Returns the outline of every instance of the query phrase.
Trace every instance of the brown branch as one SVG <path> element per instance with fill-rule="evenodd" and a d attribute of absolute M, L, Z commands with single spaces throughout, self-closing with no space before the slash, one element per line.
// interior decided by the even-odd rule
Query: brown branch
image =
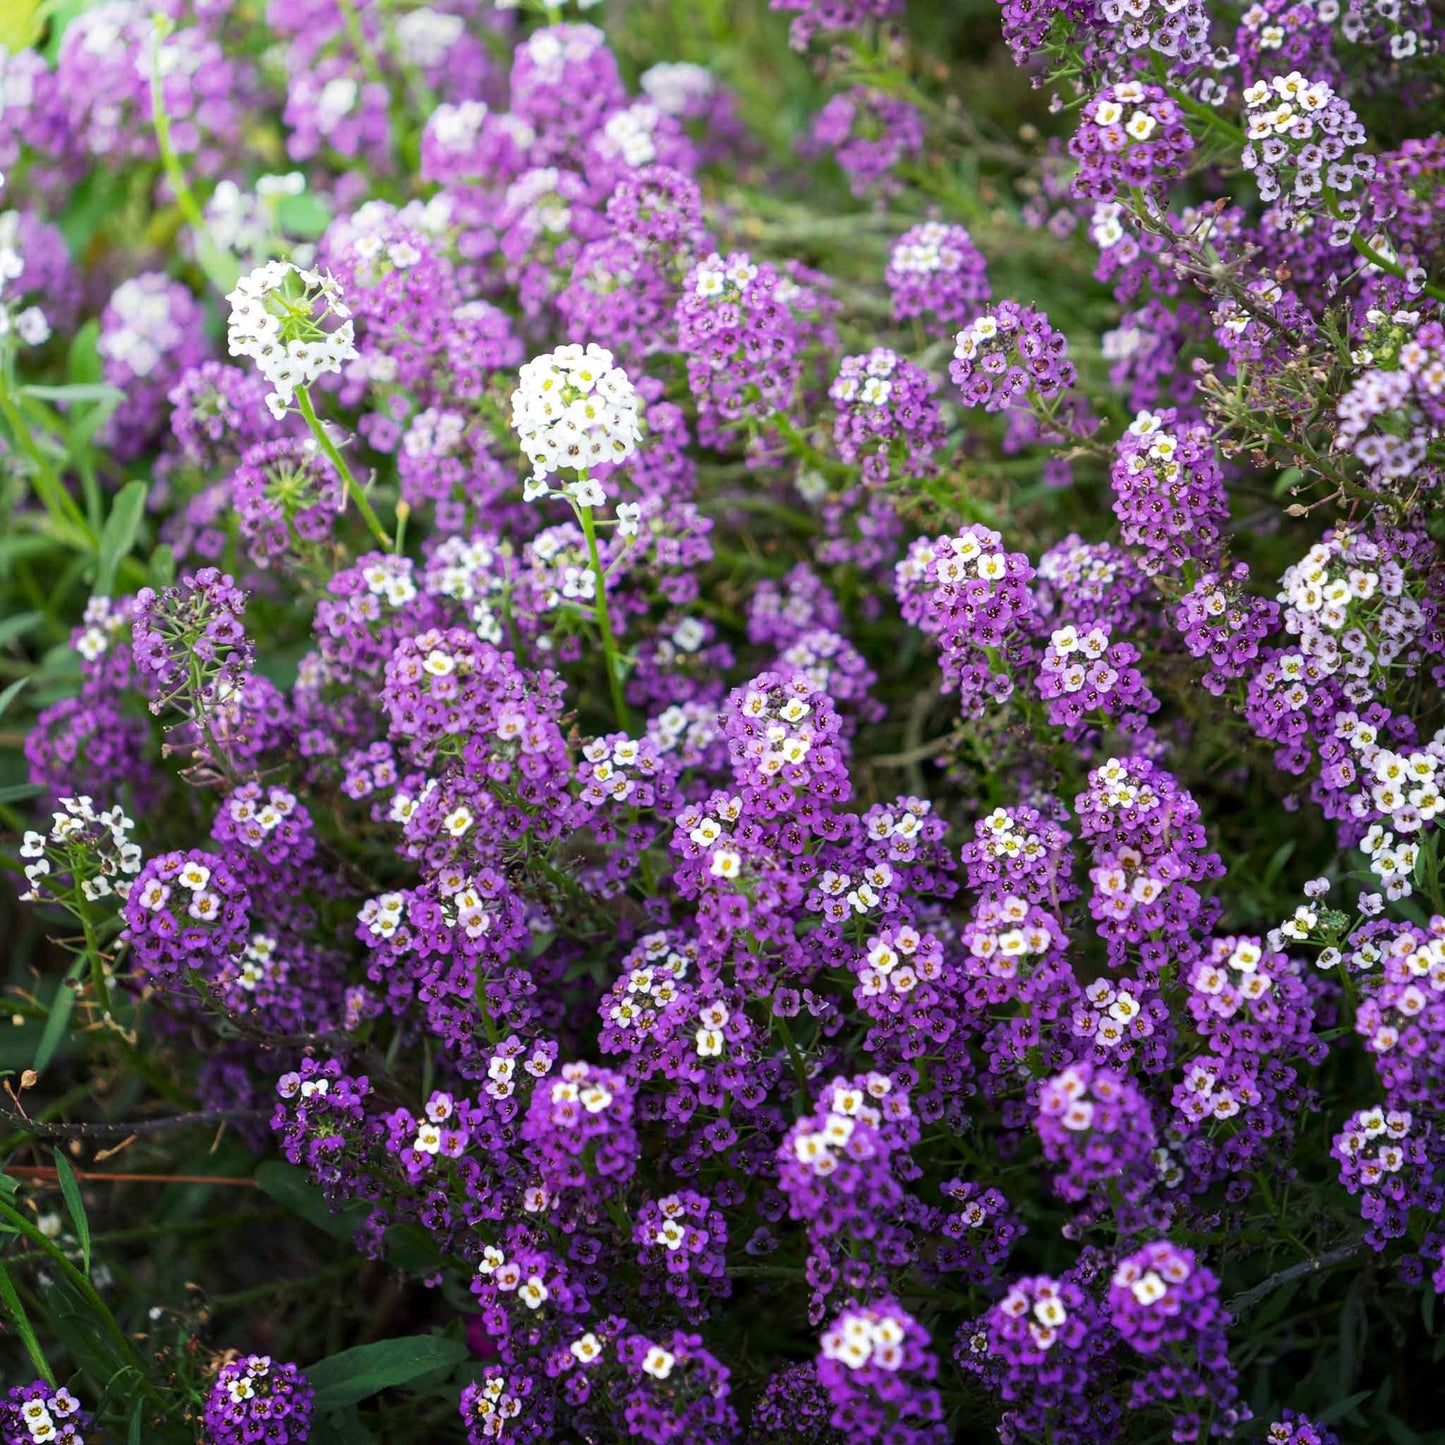
<path fill-rule="evenodd" d="M 245 1177 L 192 1174 L 113 1173 L 97 1171 L 74 1170 L 75 1177 L 82 1182 L 109 1183 L 199 1184 L 257 1187 L 255 1178 Z M 40 1166 L 26 1166 L 10 1165 L 6 1171 L 12 1177 L 44 1184 L 58 1184 L 60 1175 L 55 1168 Z"/>
<path fill-rule="evenodd" d="M 266 1111 L 253 1109 L 224 1108 L 173 1115 L 148 1120 L 82 1123 L 49 1122 L 32 1119 L 21 1111 L 0 1105 L 0 1118 L 15 1128 L 38 1138 L 72 1140 L 107 1139 L 155 1135 L 189 1127 L 209 1126 L 218 1123 L 259 1121 L 268 1117 Z"/>
<path fill-rule="evenodd" d="M 1230 1315 L 1236 1319 L 1281 1287 L 1299 1278 L 1320 1273 L 1353 1257 L 1364 1247 L 1365 1239 L 1359 1238 L 1349 1243 L 1324 1252 L 1313 1258 L 1287 1267 L 1227 1301 L 1226 1307 Z"/>

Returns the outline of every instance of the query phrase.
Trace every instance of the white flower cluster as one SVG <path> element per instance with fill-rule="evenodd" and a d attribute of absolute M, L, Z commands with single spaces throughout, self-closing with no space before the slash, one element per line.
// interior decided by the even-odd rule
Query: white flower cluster
<path fill-rule="evenodd" d="M 308 386 L 323 374 L 340 372 L 344 363 L 357 358 L 351 314 L 341 299 L 339 283 L 328 273 L 302 269 L 289 262 L 277 260 L 266 263 L 241 279 L 227 298 L 231 305 L 228 327 L 228 354 L 252 359 L 273 389 L 265 401 L 277 420 L 286 417 L 297 387 Z M 327 330 L 325 322 L 340 323 Z"/>
<path fill-rule="evenodd" d="M 469 539 L 458 535 L 448 536 L 431 555 L 426 576 L 428 594 L 447 597 L 464 604 L 477 636 L 482 640 L 499 646 L 504 639 L 500 606 L 504 604 L 508 585 L 506 573 L 507 548 L 480 534 Z"/>
<path fill-rule="evenodd" d="M 26 831 L 20 850 L 29 887 L 21 901 L 39 901 L 46 896 L 61 899 L 71 896 L 77 887 L 83 900 L 94 901 L 113 896 L 123 900 L 128 896 L 134 876 L 141 870 L 142 849 L 128 837 L 136 824 L 118 806 L 97 814 L 91 796 L 61 798 L 48 832 Z"/>
<path fill-rule="evenodd" d="M 955 272 L 961 267 L 963 255 L 952 242 L 958 228 L 938 222 L 925 222 L 911 229 L 891 249 L 888 268 L 895 273 L 910 275 L 931 275 L 941 272 Z"/>
<path fill-rule="evenodd" d="M 1216 1060 L 1197 1061 L 1188 1067 L 1183 1081 L 1176 1091 L 1176 1103 L 1185 1118 L 1196 1124 L 1210 1117 L 1221 1121 L 1237 1116 L 1242 1110 L 1255 1107 L 1262 1101 L 1262 1095 L 1248 1076 L 1237 1075 L 1233 1086 L 1220 1084 Z"/>
<path fill-rule="evenodd" d="M 395 34 L 400 58 L 405 64 L 422 69 L 433 69 L 444 62 L 453 46 L 462 38 L 465 26 L 461 16 L 425 7 L 400 15 L 395 22 Z"/>
<path fill-rule="evenodd" d="M 759 268 L 748 259 L 745 253 L 739 253 L 724 260 L 719 254 L 714 253 L 698 266 L 694 274 L 694 292 L 698 298 L 736 300 L 759 274 Z"/>
<path fill-rule="evenodd" d="M 890 888 L 895 880 L 894 872 L 887 862 L 876 862 L 864 868 L 861 880 L 855 881 L 851 874 L 828 869 L 821 874 L 815 887 L 822 900 L 820 912 L 831 922 L 841 923 L 856 915 L 865 915 L 879 908 L 883 900 L 881 895 Z"/>
<path fill-rule="evenodd" d="M 507 1377 L 500 1373 L 491 1373 L 483 1377 L 480 1389 L 473 1399 L 471 1407 L 476 1420 L 481 1422 L 481 1439 L 499 1439 L 512 1433 L 507 1423 L 521 1414 L 523 1409 L 523 1400 L 520 1395 L 509 1393 Z"/>
<path fill-rule="evenodd" d="M 851 1369 L 860 1369 L 870 1364 L 880 1369 L 891 1372 L 898 1370 L 904 1362 L 905 1330 L 896 1317 L 887 1312 L 871 1309 L 846 1309 L 820 1340 L 823 1357 L 837 1360 Z"/>
<path fill-rule="evenodd" d="M 715 83 L 711 73 L 701 65 L 685 62 L 666 62 L 654 65 L 640 76 L 640 86 L 644 94 L 665 114 L 677 117 L 686 117 L 714 93 Z"/>
<path fill-rule="evenodd" d="M 826 1177 L 835 1172 L 841 1155 L 851 1139 L 860 1120 L 876 1128 L 881 1122 L 883 1113 L 868 1100 L 881 1101 L 891 1092 L 892 1082 L 886 1075 L 871 1073 L 866 1077 L 864 1090 L 840 1083 L 833 1085 L 829 1111 L 821 1129 L 796 1131 L 791 1140 L 794 1156 L 817 1176 Z"/>
<path fill-rule="evenodd" d="M 34 1398 L 26 1401 L 19 1407 L 19 1415 L 27 1429 L 32 1445 L 46 1445 L 61 1438 L 56 1421 L 64 1421 L 81 1409 L 79 1400 L 62 1387 L 56 1390 L 53 1396 Z"/>
<path fill-rule="evenodd" d="M 35 305 L 13 310 L 5 295 L 10 283 L 19 278 L 24 270 L 24 260 L 18 248 L 19 214 L 13 210 L 0 214 L 0 340 L 13 333 L 25 345 L 40 346 L 51 336 L 51 328 L 43 310 Z"/>
<path fill-rule="evenodd" d="M 74 643 L 74 650 L 87 662 L 94 662 L 107 651 L 125 627 L 127 619 L 124 612 L 116 607 L 109 597 L 93 597 L 87 602 L 83 615 L 83 628 Z"/>
<path fill-rule="evenodd" d="M 1119 1264 L 1112 1278 L 1112 1284 L 1119 1288 L 1128 1288 L 1138 1303 L 1147 1306 L 1157 1303 L 1167 1295 L 1170 1286 L 1183 1284 L 1190 1278 L 1192 1271 L 1188 1261 L 1177 1252 L 1171 1252 L 1159 1261 L 1158 1268 L 1146 1267 L 1135 1260 L 1126 1259 Z"/>
<path fill-rule="evenodd" d="M 239 970 L 236 980 L 237 985 L 247 992 L 254 992 L 270 973 L 278 948 L 278 941 L 274 936 L 256 932 L 250 938 L 239 960 Z"/>
<path fill-rule="evenodd" d="M 638 395 L 624 372 L 615 365 L 611 352 L 594 344 L 560 347 L 523 365 L 512 398 L 512 425 L 534 470 L 523 494 L 528 501 L 549 493 L 548 477 L 563 470 L 580 474 L 561 489 L 578 507 L 595 507 L 607 499 L 602 487 L 585 475 L 594 464 L 622 462 L 633 453 L 641 438 Z"/>
<path fill-rule="evenodd" d="M 514 1262 L 507 1260 L 503 1250 L 489 1244 L 483 1251 L 478 1270 L 480 1276 L 490 1279 L 497 1289 L 507 1293 L 516 1292 L 518 1297 L 529 1309 L 536 1310 L 550 1298 L 550 1293 L 541 1277 L 535 1274 L 524 1278 L 521 1267 Z"/>
<path fill-rule="evenodd" d="M 655 133 L 662 118 L 662 111 L 651 102 L 639 101 L 611 115 L 603 126 L 600 149 L 604 155 L 618 158 L 629 167 L 637 168 L 651 164 L 657 157 Z"/>

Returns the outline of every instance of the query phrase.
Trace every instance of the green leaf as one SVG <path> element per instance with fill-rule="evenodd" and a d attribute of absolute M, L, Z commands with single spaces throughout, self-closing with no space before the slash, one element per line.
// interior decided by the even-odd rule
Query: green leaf
<path fill-rule="evenodd" d="M 16 784 L 0 788 L 0 805 L 29 800 L 41 795 L 44 791 L 43 786 L 35 784 Z"/>
<path fill-rule="evenodd" d="M 364 1425 L 353 1408 L 332 1415 L 322 1420 L 315 1428 L 310 1438 L 311 1445 L 374 1445 L 375 1437 Z"/>
<path fill-rule="evenodd" d="M 142 1445 L 143 1437 L 144 1401 L 137 1401 L 131 1416 L 129 1424 L 127 1445 Z"/>
<path fill-rule="evenodd" d="M 72 340 L 67 354 L 66 373 L 68 381 L 76 384 L 95 383 L 101 381 L 102 367 L 98 349 L 100 326 L 97 318 L 91 318 L 78 328 Z"/>
<path fill-rule="evenodd" d="M 174 582 L 176 574 L 174 550 L 169 544 L 162 544 L 152 552 L 148 567 L 148 581 L 152 587 L 159 589 L 169 586 Z"/>
<path fill-rule="evenodd" d="M 1354 1410 L 1375 1392 L 1371 1390 L 1365 1390 L 1354 1394 L 1330 1406 L 1312 1417 L 1316 1425 L 1321 1426 L 1332 1424 Z"/>
<path fill-rule="evenodd" d="M 53 1058 L 66 1033 L 77 995 L 78 982 L 85 971 L 87 960 L 83 954 L 75 960 L 58 986 L 49 1012 L 32 1067 L 39 1073 L 43 1072 Z"/>
<path fill-rule="evenodd" d="M 259 1188 L 289 1212 L 335 1238 L 349 1241 L 370 1207 L 359 1201 L 347 1205 L 340 1212 L 332 1210 L 319 1189 L 312 1184 L 300 1168 L 274 1160 L 259 1164 L 254 1176 Z"/>
<path fill-rule="evenodd" d="M 0 9 L 0 49 L 13 53 L 29 47 L 39 37 L 40 27 L 39 0 L 9 0 Z"/>
<path fill-rule="evenodd" d="M 17 679 L 0 692 L 0 716 L 4 715 L 10 705 L 21 692 L 33 680 L 30 675 Z"/>
<path fill-rule="evenodd" d="M 57 386 L 43 385 L 28 385 L 20 389 L 22 395 L 40 400 L 71 404 L 108 402 L 115 405 L 124 399 L 124 393 L 114 386 L 101 382 L 84 382 Z"/>
<path fill-rule="evenodd" d="M 434 1371 L 452 1368 L 468 1357 L 465 1343 L 441 1336 L 422 1335 L 395 1338 L 353 1348 L 322 1360 L 306 1371 L 316 1394 L 315 1407 L 318 1413 L 343 1409 L 385 1389 L 400 1386 Z"/>
<path fill-rule="evenodd" d="M 127 484 L 116 497 L 99 540 L 97 572 L 95 587 L 96 595 L 109 596 L 114 585 L 115 576 L 121 560 L 128 554 L 134 543 L 144 511 L 149 485 L 144 480 L 136 480 Z"/>
<path fill-rule="evenodd" d="M 0 621 L 0 648 L 24 635 L 44 619 L 45 613 L 37 611 L 29 611 L 16 613 Z"/>
<path fill-rule="evenodd" d="M 55 1379 L 15 1287 L 3 1263 L 0 1263 L 0 1301 L 4 1304 L 11 1324 L 19 1336 L 32 1365 L 41 1376 L 54 1386 Z"/>
<path fill-rule="evenodd" d="M 57 1173 L 63 1196 L 75 1227 L 82 1253 L 82 1270 L 89 1277 L 91 1254 L 91 1236 L 88 1218 L 81 1193 L 79 1182 L 69 1161 L 58 1147 L 54 1151 Z"/>
<path fill-rule="evenodd" d="M 299 195 L 278 197 L 275 206 L 277 221 L 283 231 L 289 235 L 305 239 L 314 239 L 320 237 L 332 220 L 331 213 L 319 197 L 309 192 L 304 192 Z"/>

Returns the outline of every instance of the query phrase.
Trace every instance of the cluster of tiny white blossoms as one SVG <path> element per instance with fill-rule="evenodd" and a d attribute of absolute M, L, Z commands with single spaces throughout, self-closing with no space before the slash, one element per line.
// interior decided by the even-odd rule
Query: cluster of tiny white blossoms
<path fill-rule="evenodd" d="M 690 62 L 663 62 L 654 65 L 640 76 L 640 88 L 665 114 L 685 117 L 693 107 L 709 98 L 715 92 L 716 84 L 713 75 L 704 67 Z"/>
<path fill-rule="evenodd" d="M 841 405 L 850 405 L 856 401 L 859 405 L 879 407 L 886 405 L 893 389 L 892 375 L 897 370 L 898 356 L 881 348 L 877 348 L 864 358 L 851 357 L 844 360 L 843 369 L 830 387 L 829 398 Z"/>
<path fill-rule="evenodd" d="M 953 355 L 956 360 L 973 361 L 977 356 L 981 345 L 997 336 L 1000 328 L 997 319 L 991 315 L 982 315 L 956 334 Z"/>
<path fill-rule="evenodd" d="M 698 266 L 694 275 L 694 293 L 700 298 L 714 300 L 721 298 L 727 302 L 739 299 L 759 273 L 759 267 L 748 260 L 745 253 L 737 253 L 726 260 L 717 253 L 713 253 Z"/>
<path fill-rule="evenodd" d="M 1108 810 L 1133 809 L 1140 813 L 1151 812 L 1160 805 L 1160 796 L 1149 781 L 1135 781 L 1124 761 L 1116 758 L 1107 761 L 1090 776 L 1091 788 L 1097 796 L 1099 804 Z"/>
<path fill-rule="evenodd" d="M 688 1236 L 687 1226 L 682 1221 L 686 1206 L 680 1196 L 673 1194 L 664 1197 L 657 1202 L 657 1207 L 664 1219 L 654 1238 L 654 1243 L 674 1253 L 681 1249 Z"/>
<path fill-rule="evenodd" d="M 208 922 L 218 917 L 222 906 L 222 898 L 208 887 L 212 876 L 211 868 L 194 860 L 187 863 L 175 877 L 176 886 L 190 894 L 190 901 L 186 908 L 187 915 L 199 922 Z M 151 912 L 158 912 L 166 905 L 172 895 L 172 888 L 158 878 L 153 878 L 139 894 L 140 905 Z"/>
<path fill-rule="evenodd" d="M 996 859 L 1023 859 L 1032 861 L 1041 857 L 1046 851 L 1043 841 L 1035 831 L 1022 831 L 1013 815 L 1003 808 L 997 808 L 983 819 L 980 841 L 987 852 Z"/>
<path fill-rule="evenodd" d="M 941 271 L 953 271 L 959 269 L 961 254 L 951 242 L 956 233 L 956 228 L 939 222 L 926 222 L 911 229 L 890 251 L 889 268 L 900 274 L 931 275 Z"/>
<path fill-rule="evenodd" d="M 686 829 L 690 842 L 709 854 L 709 870 L 713 877 L 731 879 L 740 875 L 743 859 L 742 854 L 731 845 L 731 829 L 741 816 L 743 809 L 742 799 L 735 796 L 715 804 L 710 813 L 697 808 L 686 809 L 678 818 L 678 828 Z"/>
<path fill-rule="evenodd" d="M 486 1439 L 499 1439 L 508 1433 L 507 1422 L 521 1414 L 523 1407 L 522 1397 L 509 1392 L 507 1379 L 502 1373 L 490 1373 L 484 1376 L 471 1404 L 474 1419 L 481 1422 L 481 1438 Z"/>
<path fill-rule="evenodd" d="M 578 507 L 596 507 L 607 500 L 601 485 L 585 476 L 591 466 L 627 460 L 641 438 L 638 395 L 625 373 L 616 366 L 611 352 L 594 344 L 566 345 L 522 365 L 518 386 L 512 396 L 512 425 L 534 470 L 523 492 L 526 501 L 549 494 L 549 476 L 566 470 L 579 475 L 561 489 Z"/>
<path fill-rule="evenodd" d="M 270 971 L 278 949 L 278 940 L 273 936 L 262 933 L 254 933 L 250 938 L 239 960 L 239 970 L 235 981 L 237 985 L 248 992 L 254 992 L 265 979 Z"/>
<path fill-rule="evenodd" d="M 1295 683 L 1304 683 L 1311 670 L 1344 677 L 1344 694 L 1358 706 L 1374 699 L 1368 680 L 1376 668 L 1388 667 L 1412 647 L 1428 624 L 1419 603 L 1406 592 L 1405 571 L 1396 559 L 1382 557 L 1375 541 L 1358 533 L 1336 532 L 1317 544 L 1283 574 L 1277 599 L 1285 608 L 1283 619 L 1286 630 L 1299 638 L 1299 653 L 1280 658 L 1281 675 Z M 1302 688 L 1286 692 L 1286 700 L 1297 709 L 1309 700 Z"/>
<path fill-rule="evenodd" d="M 252 359 L 273 389 L 266 397 L 267 406 L 277 419 L 285 418 L 299 387 L 308 386 L 323 374 L 341 372 L 343 364 L 357 357 L 350 312 L 342 301 L 339 283 L 327 272 L 304 270 L 288 261 L 272 260 L 239 280 L 227 299 L 231 305 L 228 327 L 228 354 Z"/>
<path fill-rule="evenodd" d="M 1206 998 L 1211 1012 L 1222 1018 L 1233 1017 L 1245 1004 L 1259 1001 L 1274 988 L 1275 980 L 1270 968 L 1279 960 L 1273 956 L 1268 958 L 1258 944 L 1247 938 L 1221 940 L 1212 951 L 1211 956 L 1194 967 L 1189 980 L 1191 990 Z"/>
<path fill-rule="evenodd" d="M 127 617 L 108 597 L 93 597 L 87 602 L 83 616 L 83 627 L 74 643 L 74 650 L 87 662 L 94 662 L 106 652 L 125 628 Z"/>
<path fill-rule="evenodd" d="M 808 720 L 814 710 L 807 698 L 812 692 L 812 683 L 804 676 L 800 675 L 778 687 L 769 690 L 751 689 L 745 694 L 739 711 L 742 717 L 765 724 L 747 740 L 746 751 L 752 764 L 763 776 L 776 776 L 785 766 L 802 764 L 811 750 L 814 736 L 814 727 Z"/>
<path fill-rule="evenodd" d="M 465 1146 L 467 1136 L 456 1130 L 443 1131 L 443 1126 L 456 1114 L 455 1102 L 451 1094 L 438 1090 L 432 1094 L 424 1106 L 423 1113 L 412 1147 L 416 1153 L 432 1157 L 444 1154 L 454 1158 Z"/>
<path fill-rule="evenodd" d="M 91 796 L 61 798 L 48 832 L 26 831 L 21 842 L 20 857 L 27 860 L 24 870 L 29 887 L 21 901 L 34 902 L 46 897 L 63 902 L 75 900 L 76 889 L 80 900 L 91 902 L 114 896 L 122 900 L 128 897 L 133 879 L 142 865 L 142 850 L 129 836 L 136 824 L 117 806 L 97 814 Z"/>
<path fill-rule="evenodd" d="M 393 609 L 403 608 L 418 595 L 413 573 L 413 563 L 407 558 L 387 555 L 371 563 L 362 571 L 361 577 L 370 595 L 381 598 Z"/>
<path fill-rule="evenodd" d="M 1180 465 L 1175 459 L 1180 446 L 1177 437 L 1163 430 L 1162 418 L 1145 410 L 1138 413 L 1127 429 L 1131 435 L 1153 437 L 1147 451 L 1135 451 L 1127 459 L 1126 468 L 1130 475 L 1137 475 L 1147 468 L 1156 474 L 1163 482 L 1172 483 L 1179 477 Z"/>
<path fill-rule="evenodd" d="M 516 1054 L 504 1048 L 497 1051 L 489 1060 L 485 1090 L 489 1097 L 500 1100 L 512 1097 L 516 1093 L 518 1060 Z M 519 1064 L 523 1072 L 535 1080 L 543 1078 L 552 1070 L 553 1058 L 542 1049 L 538 1048 Z"/>
<path fill-rule="evenodd" d="M 639 101 L 611 115 L 602 129 L 602 148 L 605 154 L 618 157 L 627 165 L 634 168 L 645 166 L 653 162 L 657 156 L 655 133 L 663 115 L 659 107 L 649 101 Z"/>
<path fill-rule="evenodd" d="M 1107 1049 L 1117 1048 L 1130 1033 L 1143 1037 L 1153 1032 L 1153 1021 L 1144 1013 L 1138 997 L 1128 988 L 1114 986 L 1108 979 L 1098 979 L 1085 988 L 1086 1005 L 1075 1009 L 1070 1023 L 1074 1036 L 1089 1038 L 1100 1047 Z"/>
<path fill-rule="evenodd" d="M 227 1381 L 227 1389 L 233 1403 L 241 1403 L 255 1397 L 255 1382 L 268 1376 L 272 1362 L 270 1356 L 260 1355 L 252 1355 L 245 1359 L 242 1369 Z"/>
<path fill-rule="evenodd" d="M 40 346 L 51 336 L 51 327 L 42 309 L 37 304 L 13 310 L 5 296 L 9 284 L 19 278 L 24 270 L 24 260 L 18 248 L 19 213 L 8 211 L 0 215 L 0 342 L 12 333 L 25 345 Z"/>
<path fill-rule="evenodd" d="M 851 1139 L 860 1120 L 876 1128 L 881 1123 L 882 1113 L 869 1100 L 882 1100 L 891 1092 L 892 1082 L 886 1075 L 871 1073 L 866 1076 L 863 1090 L 840 1084 L 834 1086 L 827 1116 L 821 1129 L 800 1131 L 792 1139 L 794 1156 L 818 1177 L 830 1176 L 837 1168 L 840 1155 Z"/>
<path fill-rule="evenodd" d="M 575 524 L 570 523 L 542 530 L 528 545 L 530 556 L 548 569 L 547 585 L 543 589 L 541 603 L 543 610 L 553 611 L 568 602 L 588 605 L 596 598 L 597 578 L 591 566 Z M 596 484 L 584 483 L 584 487 Z"/>
<path fill-rule="evenodd" d="M 52 1396 L 29 1399 L 20 1406 L 19 1415 L 27 1429 L 32 1445 L 45 1445 L 60 1438 L 56 1421 L 64 1421 L 80 1410 L 80 1401 L 61 1386 Z"/>
<path fill-rule="evenodd" d="M 504 603 L 507 589 L 506 564 L 510 553 L 506 544 L 496 544 L 480 535 L 469 538 L 453 534 L 443 540 L 433 553 L 429 562 L 426 579 L 428 592 L 464 603 L 476 634 L 482 640 L 498 646 L 505 639 L 497 604 L 499 599 Z"/>
<path fill-rule="evenodd" d="M 272 786 L 267 791 L 265 801 L 250 797 L 232 797 L 226 805 L 230 818 L 237 824 L 236 837 L 241 844 L 257 850 L 264 845 L 268 837 L 295 811 L 297 800 L 294 794 L 278 786 Z"/>
<path fill-rule="evenodd" d="M 868 1364 L 892 1373 L 904 1364 L 906 1331 L 897 1317 L 883 1309 L 846 1309 L 822 1337 L 820 1343 L 823 1356 L 838 1361 L 851 1369 L 861 1369 Z"/>

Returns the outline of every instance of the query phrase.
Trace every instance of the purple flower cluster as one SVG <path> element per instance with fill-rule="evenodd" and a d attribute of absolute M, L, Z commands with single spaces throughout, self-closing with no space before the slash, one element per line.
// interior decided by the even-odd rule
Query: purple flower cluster
<path fill-rule="evenodd" d="M 43 1380 L 37 1380 L 31 1384 L 13 1386 L 0 1404 L 0 1438 L 4 1445 L 74 1445 L 85 1445 L 86 1433 L 93 1425 L 92 1417 L 82 1409 L 79 1400 L 64 1387 L 56 1387 Z"/>
<path fill-rule="evenodd" d="M 1085 103 L 1080 115 L 1080 124 L 1068 147 L 1081 168 L 1073 183 L 1075 194 L 1105 201 L 1113 200 L 1122 189 L 1157 190 L 1183 173 L 1191 163 L 1193 142 L 1178 103 L 1161 87 L 1127 80 L 1105 88 Z"/>
<path fill-rule="evenodd" d="M 845 357 L 828 394 L 839 410 L 834 425 L 834 440 L 840 457 L 847 463 L 862 461 L 864 479 L 873 483 L 887 482 L 895 462 L 913 471 L 927 466 L 945 436 L 937 402 L 932 398 L 938 384 L 926 372 L 889 349 L 879 347 L 864 355 Z"/>
<path fill-rule="evenodd" d="M 1065 337 L 1053 328 L 1044 314 L 1006 299 L 977 318 L 957 334 L 949 376 L 961 391 L 966 405 L 992 411 L 1006 410 L 1022 397 L 1036 403 L 1055 399 L 1073 387 L 1076 375 Z"/>
<path fill-rule="evenodd" d="M 904 232 L 892 246 L 884 278 L 891 294 L 895 319 L 902 321 L 921 318 L 928 334 L 943 337 L 977 313 L 978 304 L 988 300 L 991 294 L 985 259 L 963 227 L 928 221 Z"/>
<path fill-rule="evenodd" d="M 248 1445 L 260 1439 L 278 1445 L 303 1445 L 309 1438 L 315 1396 L 307 1379 L 295 1364 L 275 1362 L 269 1356 L 253 1354 L 239 1357 L 223 1365 L 214 1380 L 206 1404 L 204 1422 L 208 1441 L 215 1445 Z"/>

